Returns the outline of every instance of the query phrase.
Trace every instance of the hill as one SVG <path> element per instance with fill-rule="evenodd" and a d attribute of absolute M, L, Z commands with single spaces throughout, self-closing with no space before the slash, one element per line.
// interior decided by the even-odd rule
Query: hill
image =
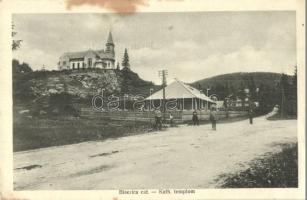
<path fill-rule="evenodd" d="M 125 94 L 133 95 L 140 94 L 145 96 L 149 95 L 150 88 L 158 88 L 153 83 L 142 79 L 137 74 L 130 70 L 113 70 L 91 69 L 84 69 L 80 70 L 52 71 L 39 71 L 23 73 L 13 73 L 13 97 L 14 107 L 21 107 L 22 109 L 37 110 L 44 113 L 62 107 L 66 104 L 85 104 L 90 107 L 92 97 L 95 95 L 100 94 L 102 89 L 104 90 L 104 96 L 116 95 L 121 96 Z"/>
<path fill-rule="evenodd" d="M 277 84 L 280 80 L 281 76 L 281 74 L 277 73 L 261 72 L 257 72 L 247 73 L 237 72 L 239 73 L 233 73 L 220 75 L 200 80 L 192 83 L 193 86 L 197 87 L 201 86 L 203 88 L 210 88 L 214 86 L 221 85 L 227 85 L 230 87 L 239 88 L 244 82 L 252 77 L 256 86 L 260 87 L 261 84 L 268 86 L 273 86 Z"/>
<path fill-rule="evenodd" d="M 296 76 L 291 76 L 283 74 L 276 73 L 262 72 L 253 72 L 251 73 L 237 73 L 225 74 L 204 79 L 195 82 L 191 84 L 193 86 L 202 90 L 206 93 L 208 92 L 209 96 L 213 94 L 217 96 L 219 100 L 225 100 L 227 96 L 230 100 L 235 100 L 239 99 L 242 100 L 251 99 L 258 102 L 259 107 L 257 112 L 262 114 L 265 113 L 270 112 L 275 105 L 280 105 L 285 113 L 290 116 L 295 116 L 297 107 L 296 96 Z M 206 90 L 209 88 L 211 90 Z"/>

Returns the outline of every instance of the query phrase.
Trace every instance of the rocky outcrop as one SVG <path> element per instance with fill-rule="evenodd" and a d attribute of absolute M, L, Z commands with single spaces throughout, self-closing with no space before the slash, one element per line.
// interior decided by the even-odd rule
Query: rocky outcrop
<path fill-rule="evenodd" d="M 65 92 L 69 94 L 83 98 L 98 92 L 103 88 L 109 93 L 116 93 L 120 92 L 121 79 L 118 74 L 113 71 L 114 70 L 110 70 L 101 73 L 93 72 L 74 72 L 70 74 L 52 74 L 43 79 L 39 78 L 29 80 L 31 84 L 31 89 L 36 97 L 43 96 L 49 96 L 52 94 L 62 93 Z"/>
<path fill-rule="evenodd" d="M 145 81 L 139 78 L 137 74 L 129 70 L 128 71 L 124 70 L 121 71 L 117 70 L 103 70 L 93 69 L 91 70 L 51 71 L 43 71 L 31 72 L 27 74 L 18 75 L 13 77 L 14 84 L 13 82 L 14 105 L 22 105 L 22 109 L 27 109 L 34 110 L 30 107 L 39 107 L 38 110 L 44 109 L 45 110 L 53 110 L 57 108 L 50 104 L 50 98 L 61 95 L 71 96 L 73 102 L 79 103 L 86 99 L 86 104 L 92 96 L 100 93 L 103 88 L 105 94 L 109 95 L 114 94 L 134 94 L 134 93 L 147 95 L 150 88 L 155 87 L 152 82 Z"/>

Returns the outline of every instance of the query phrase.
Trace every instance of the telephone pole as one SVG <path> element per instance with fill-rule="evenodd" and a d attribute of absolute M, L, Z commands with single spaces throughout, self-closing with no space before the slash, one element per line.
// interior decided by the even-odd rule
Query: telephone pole
<path fill-rule="evenodd" d="M 281 111 L 280 114 L 282 119 L 284 117 L 284 113 L 285 107 L 284 109 L 285 105 L 285 95 L 284 86 L 282 82 L 281 87 Z"/>
<path fill-rule="evenodd" d="M 165 88 L 167 84 L 166 77 L 168 75 L 168 71 L 166 70 L 160 70 L 159 73 L 159 77 L 163 78 L 162 79 L 162 83 L 163 95 L 162 106 L 163 118 L 164 123 L 165 121 L 165 114 L 166 110 L 165 105 Z"/>

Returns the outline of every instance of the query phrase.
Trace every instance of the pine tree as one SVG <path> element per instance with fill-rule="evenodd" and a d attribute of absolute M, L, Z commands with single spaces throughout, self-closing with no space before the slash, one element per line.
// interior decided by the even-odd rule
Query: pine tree
<path fill-rule="evenodd" d="M 246 86 L 245 84 L 246 80 L 245 82 L 244 80 L 240 82 L 239 90 L 238 92 L 238 96 L 242 103 L 242 109 L 245 110 L 245 100 L 246 96 L 245 92 Z"/>
<path fill-rule="evenodd" d="M 267 111 L 268 103 L 267 98 L 269 97 L 267 95 L 268 91 L 268 87 L 267 87 L 262 83 L 260 83 L 258 97 L 259 97 L 258 101 L 259 99 L 259 112 L 262 114 L 266 113 L 268 110 Z"/>
<path fill-rule="evenodd" d="M 126 47 L 125 50 L 124 55 L 122 63 L 123 69 L 130 69 L 129 58 L 129 57 Z"/>
<path fill-rule="evenodd" d="M 250 75 L 249 80 L 248 88 L 249 90 L 251 99 L 254 99 L 252 100 L 256 99 L 256 85 L 254 79 L 252 75 Z"/>
<path fill-rule="evenodd" d="M 117 64 L 117 68 L 115 69 L 120 70 L 120 66 L 118 61 Z"/>
<path fill-rule="evenodd" d="M 296 115 L 297 115 L 297 66 L 295 66 L 294 75 L 292 78 L 291 94 L 290 97 L 291 95 L 291 106 L 292 104 L 291 114 Z"/>
<path fill-rule="evenodd" d="M 281 94 L 280 105 L 280 115 L 282 118 L 286 116 L 288 114 L 289 108 L 289 95 L 288 95 L 290 90 L 289 89 L 288 76 L 286 74 L 282 74 L 281 76 L 280 83 L 280 90 Z"/>
<path fill-rule="evenodd" d="M 245 86 L 244 82 L 242 81 L 241 81 L 239 86 L 237 94 L 239 98 L 243 101 L 245 98 L 245 91 L 244 91 L 246 87 Z"/>

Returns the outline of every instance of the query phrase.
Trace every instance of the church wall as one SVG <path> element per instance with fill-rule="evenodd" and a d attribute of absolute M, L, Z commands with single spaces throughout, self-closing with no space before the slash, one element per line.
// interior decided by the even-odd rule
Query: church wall
<path fill-rule="evenodd" d="M 87 68 L 93 68 L 95 67 L 95 63 L 96 63 L 98 59 L 96 59 L 96 55 L 94 54 L 87 54 L 86 56 L 85 54 L 84 60 L 86 69 Z M 91 59 L 91 66 L 89 66 L 90 62 L 89 64 L 89 59 Z"/>
<path fill-rule="evenodd" d="M 96 63 L 96 68 L 100 68 L 103 69 L 104 68 L 103 63 L 99 62 L 100 63 Z"/>
<path fill-rule="evenodd" d="M 59 59 L 58 68 L 59 70 L 68 69 L 69 69 L 70 64 L 69 63 L 69 58 L 67 57 L 62 57 Z"/>
<path fill-rule="evenodd" d="M 104 68 L 109 69 L 114 69 L 115 68 L 114 63 L 114 61 L 110 60 L 106 60 L 105 63 L 106 63 L 106 67 Z"/>
<path fill-rule="evenodd" d="M 70 69 L 79 69 L 83 68 L 84 61 L 70 61 Z"/>
<path fill-rule="evenodd" d="M 66 53 L 61 56 L 58 63 L 58 68 L 59 70 L 66 69 L 78 69 L 78 65 L 80 69 L 85 68 L 93 68 L 110 69 L 114 69 L 116 68 L 115 63 L 115 56 L 114 45 L 111 33 L 109 33 L 109 36 L 106 45 L 106 49 L 104 50 L 97 50 L 97 51 L 89 49 L 89 50 L 81 52 L 76 52 Z"/>

